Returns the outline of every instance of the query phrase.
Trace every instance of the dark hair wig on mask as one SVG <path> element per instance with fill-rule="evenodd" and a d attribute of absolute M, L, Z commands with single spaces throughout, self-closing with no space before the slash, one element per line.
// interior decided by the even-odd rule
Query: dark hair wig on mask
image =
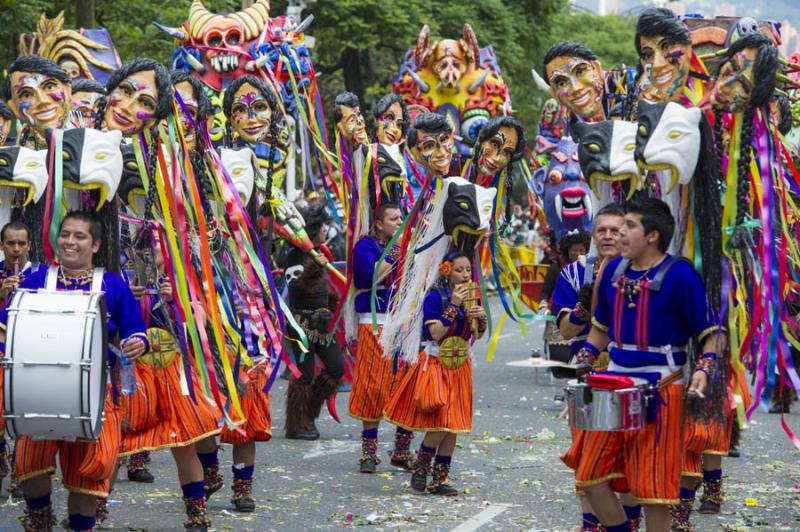
<path fill-rule="evenodd" d="M 260 78 L 251 75 L 247 75 L 238 78 L 226 89 L 223 104 L 223 111 L 226 117 L 230 120 L 232 112 L 233 99 L 235 94 L 244 84 L 248 84 L 256 88 L 267 101 L 272 111 L 272 122 L 275 123 L 278 111 L 278 105 L 277 98 L 273 90 Z"/>
<path fill-rule="evenodd" d="M 783 135 L 788 134 L 792 128 L 792 114 L 790 100 L 785 96 L 781 95 L 774 98 L 776 102 L 780 120 L 776 120 L 778 131 Z"/>
<path fill-rule="evenodd" d="M 581 43 L 569 41 L 564 41 L 555 44 L 547 51 L 544 57 L 542 73 L 549 85 L 547 69 L 548 64 L 558 57 L 577 57 L 589 61 L 594 61 L 598 60 L 598 56 L 589 48 L 585 45 Z"/>
<path fill-rule="evenodd" d="M 490 119 L 480 128 L 473 150 L 473 158 L 476 159 L 480 156 L 481 144 L 493 136 L 503 127 L 511 128 L 516 130 L 518 138 L 516 146 L 509 165 L 521 159 L 524 152 L 525 142 L 524 129 L 520 121 L 516 118 L 512 116 L 498 116 Z"/>
<path fill-rule="evenodd" d="M 5 120 L 10 120 L 14 118 L 14 115 L 12 111 L 4 101 L 0 100 L 0 117 Z"/>
<path fill-rule="evenodd" d="M 152 59 L 143 57 L 138 57 L 125 63 L 111 75 L 106 85 L 107 94 L 111 94 L 123 81 L 132 75 L 140 72 L 153 71 L 155 79 L 157 94 L 157 104 L 154 118 L 156 122 L 163 120 L 170 114 L 172 107 L 172 87 L 169 70 L 160 63 Z M 105 107 L 102 112 L 98 113 L 101 118 L 105 113 Z"/>
<path fill-rule="evenodd" d="M 642 12 L 637 21 L 635 36 L 635 45 L 637 54 L 641 56 L 641 37 L 648 37 L 661 36 L 674 43 L 681 44 L 691 44 L 691 35 L 687 27 L 671 10 L 664 8 L 649 8 Z"/>
<path fill-rule="evenodd" d="M 360 108 L 360 103 L 358 97 L 352 92 L 345 91 L 337 95 L 334 101 L 334 120 L 336 124 L 342 119 L 343 115 L 341 108 L 343 106 L 354 108 Z"/>
<path fill-rule="evenodd" d="M 105 86 L 95 80 L 84 78 L 77 78 L 72 81 L 72 93 L 83 92 L 94 93 L 104 95 L 106 94 Z"/>
<path fill-rule="evenodd" d="M 737 54 L 745 49 L 758 49 L 752 72 L 752 79 L 754 84 L 749 105 L 757 107 L 765 105 L 772 99 L 775 88 L 775 74 L 779 66 L 778 59 L 778 51 L 771 40 L 761 33 L 752 33 L 744 36 L 734 42 L 727 50 L 720 63 L 720 70 Z"/>
<path fill-rule="evenodd" d="M 329 218 L 329 216 L 323 205 L 315 207 L 310 207 L 302 212 L 302 216 L 305 222 L 305 229 L 310 239 L 313 240 L 320 230 L 326 223 Z"/>
<path fill-rule="evenodd" d="M 377 121 L 394 103 L 399 103 L 402 111 L 402 120 L 403 120 L 401 132 L 406 135 L 410 125 L 410 119 L 406 103 L 402 99 L 399 95 L 393 93 L 389 93 L 380 98 L 377 103 L 373 106 L 372 111 L 374 117 Z"/>
<path fill-rule="evenodd" d="M 194 98 L 197 102 L 198 106 L 198 117 L 202 120 L 208 117 L 212 112 L 212 108 L 210 100 L 205 92 L 203 88 L 203 84 L 196 78 L 183 71 L 177 70 L 173 70 L 170 75 L 173 87 L 180 83 L 187 82 L 191 86 Z"/>
<path fill-rule="evenodd" d="M 407 138 L 407 144 L 409 148 L 415 147 L 418 139 L 419 131 L 423 131 L 432 134 L 439 134 L 447 132 L 453 133 L 452 126 L 443 115 L 437 113 L 427 112 L 417 116 L 413 124 L 413 127 L 409 130 Z"/>
<path fill-rule="evenodd" d="M 10 100 L 12 96 L 11 87 L 11 75 L 16 72 L 27 72 L 41 74 L 49 76 L 65 84 L 70 85 L 70 79 L 66 72 L 58 65 L 51 60 L 40 56 L 21 56 L 9 65 L 7 74 L 0 86 L 3 99 Z"/>

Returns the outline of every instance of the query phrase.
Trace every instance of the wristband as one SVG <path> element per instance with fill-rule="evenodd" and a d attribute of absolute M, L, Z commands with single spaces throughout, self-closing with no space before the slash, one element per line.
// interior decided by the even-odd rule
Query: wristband
<path fill-rule="evenodd" d="M 586 315 L 585 309 L 578 303 L 574 309 L 570 312 L 568 317 L 570 322 L 575 325 L 579 325 L 584 326 L 587 324 Z"/>
<path fill-rule="evenodd" d="M 592 365 L 599 355 L 600 354 L 600 350 L 589 342 L 585 341 L 582 348 L 578 352 L 576 356 L 578 362 L 583 362 Z"/>
<path fill-rule="evenodd" d="M 697 364 L 694 371 L 697 372 L 699 371 L 705 373 L 708 379 L 711 380 L 715 372 L 716 366 L 716 359 L 708 357 L 703 357 Z"/>

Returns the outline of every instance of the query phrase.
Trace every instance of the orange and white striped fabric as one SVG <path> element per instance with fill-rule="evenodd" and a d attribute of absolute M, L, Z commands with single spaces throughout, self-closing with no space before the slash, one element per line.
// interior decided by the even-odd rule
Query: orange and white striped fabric
<path fill-rule="evenodd" d="M 349 413 L 351 417 L 365 421 L 379 421 L 383 419 L 383 413 L 392 391 L 395 380 L 392 367 L 392 360 L 384 358 L 382 348 L 379 342 L 380 335 L 374 335 L 370 324 L 359 324 L 358 329 L 358 340 L 356 358 L 349 403 Z M 383 328 L 379 326 L 379 334 Z"/>
<path fill-rule="evenodd" d="M 122 395 L 123 415 L 123 440 L 121 456 L 126 456 L 140 452 L 185 446 L 220 432 L 221 412 L 204 394 L 200 388 L 197 374 L 191 369 L 192 383 L 196 401 L 181 392 L 181 367 L 177 356 L 164 369 L 138 361 L 135 366 L 137 382 L 136 394 L 128 396 Z M 137 426 L 146 428 L 138 430 L 132 429 Z M 146 420 L 144 416 L 153 416 Z"/>
<path fill-rule="evenodd" d="M 38 476 L 55 473 L 55 462 L 57 453 L 62 474 L 62 482 L 69 491 L 102 497 L 108 497 L 110 478 L 116 465 L 121 442 L 120 413 L 109 391 L 106 398 L 105 419 L 98 442 L 79 441 L 71 442 L 60 440 L 33 440 L 27 437 L 22 437 L 17 441 L 16 450 L 15 471 L 20 482 Z"/>
<path fill-rule="evenodd" d="M 244 395 L 240 395 L 242 411 L 246 419 L 238 419 L 234 417 L 235 428 L 224 426 L 221 432 L 221 442 L 231 444 L 240 444 L 253 441 L 265 442 L 272 438 L 270 406 L 270 394 L 263 392 L 271 371 L 271 364 L 263 362 L 241 372 L 241 379 L 246 383 Z"/>
<path fill-rule="evenodd" d="M 430 356 L 423 351 L 416 362 L 410 366 L 396 386 L 386 407 L 384 418 L 392 423 L 411 431 L 420 432 L 442 431 L 456 433 L 466 433 L 471 432 L 473 407 L 472 363 L 469 356 L 459 368 L 451 370 L 441 366 L 436 356 Z M 441 393 L 445 399 L 444 406 L 436 411 L 425 413 L 418 408 L 418 394 Z M 441 379 L 432 379 L 431 382 L 438 386 L 437 390 L 419 390 L 417 384 L 424 371 L 437 371 L 441 374 Z"/>
<path fill-rule="evenodd" d="M 660 393 L 666 404 L 661 406 L 655 422 L 649 423 L 642 430 L 612 432 L 584 431 L 581 453 L 575 474 L 577 487 L 581 488 L 619 479 L 626 479 L 631 494 L 642 504 L 678 504 L 680 481 L 685 442 L 683 385 L 671 384 L 662 389 Z"/>

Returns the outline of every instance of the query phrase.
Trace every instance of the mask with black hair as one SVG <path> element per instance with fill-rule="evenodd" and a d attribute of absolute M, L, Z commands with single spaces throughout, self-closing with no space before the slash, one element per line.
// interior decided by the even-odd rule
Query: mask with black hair
<path fill-rule="evenodd" d="M 140 57 L 127 62 L 110 77 L 106 87 L 108 93 L 102 113 L 106 128 L 120 131 L 127 137 L 134 135 L 143 130 L 151 128 L 170 114 L 172 107 L 172 87 L 169 71 L 161 64 L 151 59 Z"/>
<path fill-rule="evenodd" d="M 67 74 L 56 64 L 48 59 L 36 56 L 21 56 L 9 66 L 8 74 L 2 83 L 2 93 L 12 111 L 21 120 L 42 136 L 47 129 L 63 127 L 68 115 L 71 95 L 71 86 Z"/>
<path fill-rule="evenodd" d="M 670 10 L 663 8 L 649 8 L 641 14 L 637 22 L 635 38 L 635 45 L 639 56 L 640 66 L 646 77 L 644 83 L 647 87 L 645 97 L 651 101 L 676 101 L 680 96 L 681 90 L 685 85 L 689 76 L 692 53 L 692 45 L 691 34 L 683 22 Z"/>
<path fill-rule="evenodd" d="M 545 56 L 544 69 L 547 82 L 551 89 L 553 95 L 560 104 L 585 120 L 593 120 L 602 119 L 604 92 L 604 80 L 602 67 L 596 55 L 588 48 L 580 43 L 568 42 L 562 42 L 552 46 Z"/>
<path fill-rule="evenodd" d="M 724 54 L 709 100 L 713 108 L 726 112 L 739 112 L 752 105 L 758 107 L 766 105 L 774 96 L 776 72 L 779 66 L 777 49 L 769 38 L 759 33 L 750 33 L 735 41 Z"/>
<path fill-rule="evenodd" d="M 357 96 L 349 91 L 338 94 L 334 102 L 334 118 L 336 122 L 336 128 L 340 136 L 352 145 L 356 146 L 369 143 L 369 141 L 366 131 L 365 122 L 360 109 L 360 104 Z"/>
<path fill-rule="evenodd" d="M 480 130 L 473 152 L 473 159 L 477 163 L 472 167 L 483 176 L 493 176 L 505 169 L 522 157 L 525 144 L 524 131 L 522 125 L 516 118 L 508 116 L 491 118 Z M 485 186 L 492 183 L 484 181 L 478 184 Z"/>
<path fill-rule="evenodd" d="M 410 123 L 409 113 L 405 103 L 397 94 L 386 94 L 378 101 L 373 108 L 373 115 L 377 123 L 376 138 L 379 143 L 386 145 L 392 145 L 399 144 L 406 133 Z"/>

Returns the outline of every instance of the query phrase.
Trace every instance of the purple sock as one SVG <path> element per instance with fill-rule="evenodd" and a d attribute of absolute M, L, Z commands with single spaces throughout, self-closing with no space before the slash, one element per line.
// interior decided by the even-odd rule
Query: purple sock
<path fill-rule="evenodd" d="M 420 452 L 426 454 L 432 454 L 434 453 L 436 449 L 434 448 L 427 447 L 423 442 L 420 446 Z"/>
<path fill-rule="evenodd" d="M 198 452 L 197 455 L 204 469 L 215 466 L 219 465 L 218 454 L 218 450 L 215 450 L 209 453 L 202 453 Z"/>
<path fill-rule="evenodd" d="M 183 494 L 184 498 L 195 500 L 205 498 L 204 481 L 200 481 L 190 482 L 186 484 L 182 484 L 181 487 Z"/>
<path fill-rule="evenodd" d="M 94 515 L 90 516 L 87 516 L 79 514 L 69 514 L 69 529 L 76 531 L 85 531 L 94 529 L 96 519 Z"/>
<path fill-rule="evenodd" d="M 48 493 L 42 496 L 33 498 L 25 497 L 26 505 L 30 508 L 36 510 L 41 509 L 51 504 L 51 493 Z"/>
<path fill-rule="evenodd" d="M 235 480 L 251 480 L 253 477 L 254 469 L 254 465 L 246 466 L 238 468 L 234 465 L 232 468 L 233 475 Z"/>
<path fill-rule="evenodd" d="M 680 489 L 679 498 L 688 500 L 690 499 L 694 499 L 696 494 L 696 490 L 689 489 L 681 487 Z"/>
<path fill-rule="evenodd" d="M 362 430 L 362 439 L 372 440 L 376 440 L 378 436 L 378 428 L 374 428 L 370 429 Z"/>
<path fill-rule="evenodd" d="M 443 464 L 447 465 L 451 464 L 452 456 L 439 455 L 437 454 L 435 458 L 435 463 L 439 464 Z"/>
<path fill-rule="evenodd" d="M 604 529 L 608 532 L 630 532 L 630 521 L 626 520 L 626 521 L 620 524 L 614 525 L 604 525 Z"/>
<path fill-rule="evenodd" d="M 596 528 L 600 524 L 597 516 L 592 513 L 583 513 L 581 528 Z"/>
<path fill-rule="evenodd" d="M 396 426 L 396 432 L 397 434 L 406 435 L 413 435 L 413 432 L 398 426 L 397 428 Z"/>
<path fill-rule="evenodd" d="M 715 470 L 703 471 L 703 480 L 706 482 L 720 482 L 722 478 L 722 470 L 720 469 Z"/>
<path fill-rule="evenodd" d="M 623 508 L 627 518 L 632 521 L 640 519 L 642 506 L 640 505 L 629 506 L 623 505 Z"/>

